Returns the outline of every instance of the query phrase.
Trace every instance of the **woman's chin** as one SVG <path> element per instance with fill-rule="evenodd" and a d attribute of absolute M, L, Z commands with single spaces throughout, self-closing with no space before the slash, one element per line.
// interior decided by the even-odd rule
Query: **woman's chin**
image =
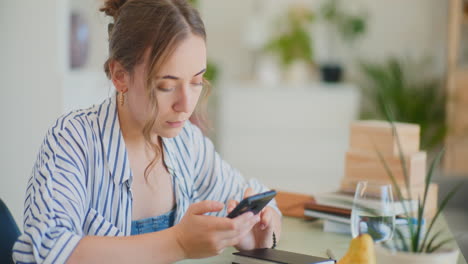
<path fill-rule="evenodd" d="M 173 138 L 177 136 L 178 136 L 182 129 L 183 128 L 170 128 L 166 129 L 162 130 L 164 131 L 160 131 L 156 132 L 160 137 L 167 138 Z"/>

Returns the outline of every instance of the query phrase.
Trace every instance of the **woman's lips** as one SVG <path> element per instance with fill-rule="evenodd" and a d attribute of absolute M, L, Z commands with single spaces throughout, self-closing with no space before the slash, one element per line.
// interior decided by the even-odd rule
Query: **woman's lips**
<path fill-rule="evenodd" d="M 167 123 L 170 127 L 174 128 L 181 127 L 184 123 L 186 121 L 181 121 L 171 122 L 167 121 Z"/>

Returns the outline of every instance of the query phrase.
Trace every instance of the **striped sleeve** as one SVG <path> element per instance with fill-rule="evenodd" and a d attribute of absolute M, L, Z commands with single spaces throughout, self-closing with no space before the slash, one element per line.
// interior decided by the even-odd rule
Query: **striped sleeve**
<path fill-rule="evenodd" d="M 187 124 L 192 136 L 193 148 L 192 156 L 194 160 L 194 169 L 195 173 L 194 184 L 194 191 L 196 195 L 195 201 L 210 200 L 220 201 L 224 203 L 231 199 L 239 201 L 241 200 L 246 189 L 250 186 L 256 194 L 262 192 L 270 190 L 255 179 L 246 180 L 239 171 L 222 159 L 215 149 L 211 140 L 203 135 L 200 129 L 196 126 L 191 124 Z M 277 207 L 275 199 L 269 205 L 273 207 L 278 213 L 282 214 Z M 226 208 L 221 212 L 217 213 L 213 213 L 213 215 L 226 216 Z"/>
<path fill-rule="evenodd" d="M 82 237 L 82 224 L 85 211 L 85 182 L 86 160 L 84 146 L 84 142 L 80 142 L 78 135 L 72 130 L 67 129 L 59 120 L 56 124 L 48 133 L 40 149 L 26 192 L 24 219 L 24 232 L 18 239 L 13 248 L 13 257 L 16 263 L 64 263 L 72 252 Z"/>

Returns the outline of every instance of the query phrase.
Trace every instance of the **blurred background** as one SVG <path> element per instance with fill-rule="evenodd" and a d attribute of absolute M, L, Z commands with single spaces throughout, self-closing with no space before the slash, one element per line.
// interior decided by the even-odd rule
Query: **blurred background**
<path fill-rule="evenodd" d="M 352 0 L 247 0 L 227 1 L 199 0 L 192 2 L 200 11 L 205 22 L 208 36 L 209 78 L 213 85 L 209 108 L 212 125 L 205 133 L 212 139 L 221 155 L 248 178 L 256 177 L 272 188 L 308 194 L 336 190 L 343 175 L 345 153 L 348 148 L 349 125 L 354 119 L 385 119 L 382 100 L 388 104 L 398 121 L 417 123 L 422 127 L 421 145 L 431 156 L 444 145 L 447 149 L 440 182 L 465 179 L 468 174 L 468 75 L 464 67 L 468 59 L 468 2 L 461 0 Z M 0 57 L 1 97 L 0 110 L 2 129 L 0 163 L 1 167 L 0 196 L 10 207 L 17 221 L 21 223 L 25 189 L 38 149 L 47 130 L 58 116 L 70 110 L 98 104 L 114 91 L 103 71 L 103 64 L 107 56 L 107 26 L 110 21 L 98 11 L 103 1 L 93 0 L 24 0 L 12 1 L 0 0 Z"/>

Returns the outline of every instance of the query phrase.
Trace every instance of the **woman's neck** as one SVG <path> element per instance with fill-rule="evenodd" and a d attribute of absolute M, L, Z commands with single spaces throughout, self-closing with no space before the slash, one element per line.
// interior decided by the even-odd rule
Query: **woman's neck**
<path fill-rule="evenodd" d="M 119 120 L 120 128 L 125 141 L 127 144 L 138 145 L 144 145 L 146 142 L 143 133 L 142 133 L 144 125 L 132 117 L 129 110 L 125 106 L 117 105 L 118 116 Z M 153 143 L 159 144 L 158 135 L 154 134 L 151 137 Z"/>

